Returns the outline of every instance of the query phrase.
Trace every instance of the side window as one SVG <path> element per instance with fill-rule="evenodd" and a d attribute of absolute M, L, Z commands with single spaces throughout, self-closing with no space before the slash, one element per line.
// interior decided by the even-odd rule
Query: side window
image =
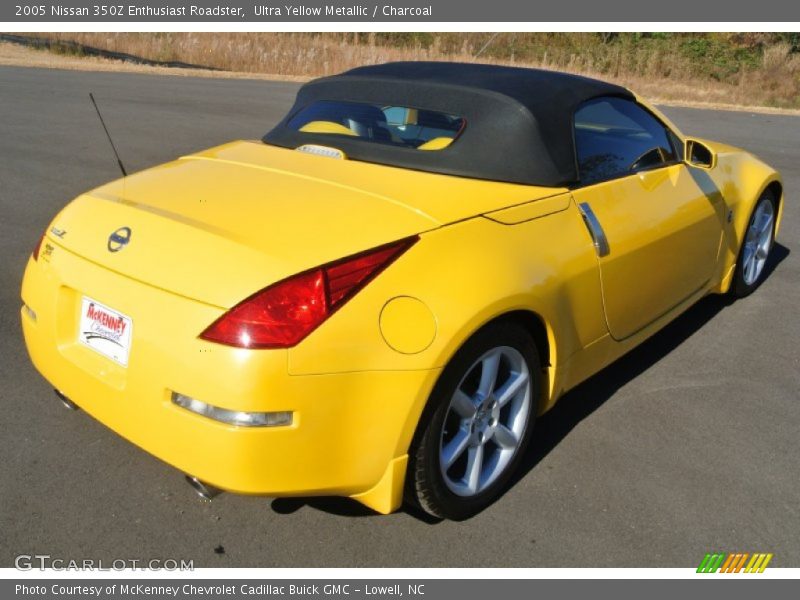
<path fill-rule="evenodd" d="M 576 145 L 580 182 L 585 185 L 626 175 L 634 172 L 655 168 L 678 160 L 669 131 L 651 114 L 633 101 L 608 96 L 586 102 L 576 111 L 574 120 Z"/>

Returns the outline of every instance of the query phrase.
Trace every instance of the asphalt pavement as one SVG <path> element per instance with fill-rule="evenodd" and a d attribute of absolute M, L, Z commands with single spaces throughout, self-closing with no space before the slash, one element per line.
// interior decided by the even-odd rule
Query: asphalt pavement
<path fill-rule="evenodd" d="M 765 283 L 748 299 L 730 304 L 717 297 L 705 299 L 647 343 L 573 391 L 537 423 L 535 440 L 520 477 L 500 501 L 470 521 L 436 523 L 405 511 L 382 517 L 344 499 L 276 499 L 222 495 L 209 504 L 199 500 L 174 469 L 143 452 L 83 413 L 66 411 L 28 361 L 19 325 L 19 285 L 28 255 L 51 218 L 71 197 L 120 175 L 87 93 L 94 93 L 129 172 L 232 139 L 258 139 L 289 108 L 298 84 L 242 80 L 103 73 L 0 67 L 0 566 L 11 566 L 18 554 L 46 554 L 65 559 L 193 559 L 196 567 L 347 566 L 553 567 L 580 566 L 696 566 L 707 551 L 775 553 L 771 566 L 800 566 L 800 215 L 795 202 L 800 183 L 800 117 L 676 108 L 664 109 L 684 132 L 745 147 L 782 171 L 787 192 L 784 222 Z"/>

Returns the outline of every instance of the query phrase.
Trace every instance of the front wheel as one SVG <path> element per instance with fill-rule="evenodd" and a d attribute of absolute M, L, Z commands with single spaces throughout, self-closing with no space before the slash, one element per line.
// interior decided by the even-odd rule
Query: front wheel
<path fill-rule="evenodd" d="M 776 204 L 771 192 L 766 191 L 757 202 L 747 228 L 735 269 L 734 277 L 731 287 L 732 294 L 736 297 L 744 297 L 753 292 L 763 280 L 767 260 L 773 245 L 776 217 Z"/>
<path fill-rule="evenodd" d="M 540 396 L 540 364 L 537 349 L 531 337 L 520 327 L 509 321 L 492 323 L 479 331 L 459 350 L 444 370 L 434 389 L 411 448 L 406 493 L 407 499 L 435 517 L 459 520 L 472 516 L 491 504 L 503 491 L 529 443 Z"/>

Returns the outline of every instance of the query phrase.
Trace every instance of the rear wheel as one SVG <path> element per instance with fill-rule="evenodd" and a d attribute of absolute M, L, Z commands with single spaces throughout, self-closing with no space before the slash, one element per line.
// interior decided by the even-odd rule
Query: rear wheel
<path fill-rule="evenodd" d="M 766 191 L 761 197 L 756 205 L 748 225 L 737 262 L 730 292 L 736 297 L 744 297 L 753 292 L 763 280 L 767 260 L 773 245 L 776 217 L 776 207 L 772 192 Z"/>
<path fill-rule="evenodd" d="M 497 322 L 487 326 L 474 335 L 459 351 L 444 370 L 432 394 L 411 449 L 406 492 L 408 499 L 433 516 L 458 520 L 472 516 L 493 502 L 503 491 L 519 462 L 529 442 L 540 395 L 540 364 L 537 349 L 531 337 L 520 327 L 511 322 Z"/>

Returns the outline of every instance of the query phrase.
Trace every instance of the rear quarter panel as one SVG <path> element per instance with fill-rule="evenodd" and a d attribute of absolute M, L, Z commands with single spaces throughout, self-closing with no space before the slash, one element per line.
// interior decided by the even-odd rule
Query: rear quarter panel
<path fill-rule="evenodd" d="M 561 387 L 555 367 L 580 349 L 606 334 L 595 249 L 571 198 L 558 212 L 512 224 L 506 224 L 484 217 L 478 217 L 423 234 L 419 242 L 299 345 L 289 351 L 289 372 L 296 375 L 357 370 L 433 369 L 443 367 L 463 343 L 481 326 L 505 313 L 520 310 L 534 312 L 545 323 L 550 343 L 550 367 L 541 411 L 547 409 Z M 422 351 L 405 354 L 392 349 L 383 339 L 380 324 L 381 310 L 389 300 L 399 296 L 416 297 L 429 308 L 435 320 L 435 339 Z M 409 321 L 407 327 L 426 327 L 424 323 Z"/>

